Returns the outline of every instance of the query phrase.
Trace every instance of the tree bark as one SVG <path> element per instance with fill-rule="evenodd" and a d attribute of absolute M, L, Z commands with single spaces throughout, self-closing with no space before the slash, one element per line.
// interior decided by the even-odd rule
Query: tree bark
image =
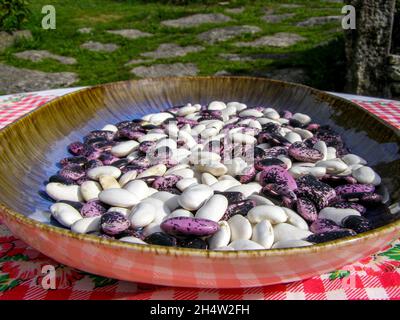
<path fill-rule="evenodd" d="M 346 90 L 357 94 L 386 97 L 390 98 L 390 87 L 389 80 L 387 76 L 388 62 L 388 57 L 390 53 L 393 24 L 393 20 L 396 0 L 352 0 L 345 3 L 352 5 L 356 8 L 356 30 L 345 30 L 345 34 L 347 66 L 347 79 Z"/>

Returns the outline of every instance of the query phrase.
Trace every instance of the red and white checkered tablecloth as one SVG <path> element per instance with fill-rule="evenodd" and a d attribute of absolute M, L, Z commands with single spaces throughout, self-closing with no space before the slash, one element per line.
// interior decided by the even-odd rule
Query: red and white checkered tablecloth
<path fill-rule="evenodd" d="M 223 299 L 275 299 L 282 300 L 286 299 L 319 300 L 346 299 L 351 300 L 364 299 L 400 300 L 400 239 L 389 245 L 380 252 L 348 266 L 344 266 L 338 270 L 302 281 L 292 283 L 245 289 L 199 289 L 164 287 L 120 281 L 90 274 L 60 264 L 41 254 L 13 236 L 5 226 L 0 223 L 0 300 L 7 299 L 131 299 Z M 13 95 L 0 97 L 0 128 L 13 122 L 28 112 L 53 99 L 74 89 L 63 89 L 52 91 Z M 395 126 L 400 127 L 400 102 L 353 96 L 343 96 L 352 100 Z M 42 266 L 51 264 L 56 267 L 56 290 L 44 290 L 41 285 L 42 273 Z"/>

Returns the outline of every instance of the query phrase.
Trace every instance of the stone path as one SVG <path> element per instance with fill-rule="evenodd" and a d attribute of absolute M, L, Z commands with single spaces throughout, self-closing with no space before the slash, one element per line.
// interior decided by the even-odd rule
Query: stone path
<path fill-rule="evenodd" d="M 226 13 L 231 14 L 240 14 L 244 12 L 245 10 L 245 8 L 243 7 L 240 7 L 236 8 L 229 8 L 225 10 Z"/>
<path fill-rule="evenodd" d="M 231 18 L 220 13 L 216 14 L 196 14 L 184 17 L 177 19 L 162 21 L 161 24 L 165 26 L 178 28 L 182 28 L 195 27 L 207 23 L 219 23 L 228 22 L 232 20 Z"/>
<path fill-rule="evenodd" d="M 72 65 L 77 63 L 76 59 L 71 57 L 67 57 L 59 55 L 54 54 L 46 50 L 26 50 L 26 51 L 15 53 L 14 56 L 20 59 L 29 60 L 33 62 L 40 62 L 44 60 L 45 59 L 52 59 L 57 61 L 61 63 L 61 64 Z"/>
<path fill-rule="evenodd" d="M 288 47 L 302 41 L 307 39 L 297 34 L 291 33 L 277 33 L 271 36 L 266 36 L 262 37 L 250 42 L 239 42 L 235 44 L 238 47 L 263 47 L 267 46 L 278 47 Z"/>
<path fill-rule="evenodd" d="M 91 41 L 89 41 L 84 43 L 80 46 L 81 48 L 96 52 L 112 52 L 118 49 L 119 47 L 118 45 L 111 43 L 104 44 L 104 43 L 97 42 Z"/>
<path fill-rule="evenodd" d="M 225 41 L 244 34 L 254 34 L 261 31 L 260 27 L 244 25 L 242 26 L 232 26 L 220 28 L 212 29 L 208 31 L 202 33 L 197 36 L 198 40 L 204 41 L 210 44 L 213 44 L 217 42 Z"/>
<path fill-rule="evenodd" d="M 135 29 L 124 29 L 120 30 L 107 30 L 107 34 L 108 33 L 121 36 L 128 39 L 135 39 L 143 37 L 147 37 L 152 36 L 152 34 Z"/>
<path fill-rule="evenodd" d="M 81 28 L 77 30 L 79 33 L 86 34 L 92 33 L 93 29 L 94 28 L 87 27 L 83 27 L 85 28 Z"/>
<path fill-rule="evenodd" d="M 344 16 L 324 16 L 320 17 L 312 17 L 304 21 L 299 22 L 295 25 L 297 26 L 304 27 L 311 27 L 325 24 L 330 23 L 336 22 L 340 22 L 343 17 Z"/>
<path fill-rule="evenodd" d="M 296 15 L 291 13 L 283 14 L 268 14 L 268 13 L 261 18 L 264 21 L 268 23 L 278 23 L 284 20 L 291 18 L 295 16 Z"/>
<path fill-rule="evenodd" d="M 176 44 L 172 43 L 164 43 L 166 44 L 161 44 L 155 51 L 143 53 L 142 52 L 141 56 L 155 59 L 167 58 L 178 57 L 180 57 L 187 55 L 185 54 L 197 52 L 204 50 L 205 48 L 201 46 L 190 46 L 182 47 Z"/>
<path fill-rule="evenodd" d="M 192 63 L 185 63 L 187 64 L 179 63 L 173 64 L 158 64 L 147 67 L 143 66 L 137 67 L 131 70 L 131 73 L 135 74 L 136 76 L 144 78 L 149 77 L 153 77 L 176 76 L 192 76 L 196 75 L 199 71 L 196 65 Z"/>
<path fill-rule="evenodd" d="M 303 5 L 295 4 L 281 4 L 280 7 L 283 8 L 291 9 L 303 7 Z M 339 0 L 341 1 L 343 0 Z"/>
<path fill-rule="evenodd" d="M 11 66 L 0 64 L 0 80 L 1 86 L 0 90 L 9 93 L 28 92 L 69 86 L 79 80 L 77 74 L 69 72 L 49 73 L 34 70 L 22 69 Z"/>
<path fill-rule="evenodd" d="M 139 59 L 133 59 L 129 61 L 124 65 L 127 66 L 128 66 L 140 64 L 150 62 L 153 60 Z"/>
<path fill-rule="evenodd" d="M 244 56 L 239 54 L 226 53 L 222 53 L 218 56 L 221 58 L 226 60 L 235 62 L 238 61 L 242 62 L 243 61 L 253 61 L 254 59 L 248 56 Z"/>
<path fill-rule="evenodd" d="M 11 33 L 11 34 L 7 32 L 0 32 L 0 53 L 1 53 L 6 49 L 14 44 L 14 42 L 20 39 L 24 38 L 29 40 L 32 39 L 32 35 L 30 31 L 28 30 L 23 30 L 19 31 L 16 31 Z"/>

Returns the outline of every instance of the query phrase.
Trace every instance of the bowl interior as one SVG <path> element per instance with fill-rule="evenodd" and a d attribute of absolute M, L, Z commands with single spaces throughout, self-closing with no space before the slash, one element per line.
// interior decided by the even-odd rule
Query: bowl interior
<path fill-rule="evenodd" d="M 392 202 L 399 201 L 400 169 L 400 139 L 398 131 L 358 106 L 347 101 L 304 86 L 264 79 L 237 77 L 190 77 L 188 78 L 171 78 L 121 82 L 90 88 L 64 96 L 49 103 L 2 130 L 0 134 L 0 182 L 1 186 L 0 203 L 11 209 L 41 222 L 50 223 L 48 211 L 50 202 L 39 195 L 38 190 L 44 190 L 44 182 L 59 169 L 56 164 L 61 158 L 68 156 L 66 147 L 70 142 L 79 140 L 91 130 L 99 129 L 108 124 L 139 117 L 145 114 L 188 103 L 198 103 L 205 104 L 214 100 L 243 102 L 250 106 L 260 105 L 273 107 L 279 110 L 287 109 L 291 111 L 306 113 L 317 123 L 330 125 L 341 134 L 351 151 L 363 157 L 380 175 L 392 198 Z"/>

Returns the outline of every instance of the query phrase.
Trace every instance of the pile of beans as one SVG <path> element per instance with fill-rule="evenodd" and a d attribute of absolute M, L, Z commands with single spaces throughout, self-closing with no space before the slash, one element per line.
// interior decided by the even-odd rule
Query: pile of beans
<path fill-rule="evenodd" d="M 100 130 L 92 131 L 80 141 L 70 143 L 67 150 L 73 155 L 60 160 L 60 172 L 50 177 L 46 185 L 46 193 L 54 202 L 50 208 L 52 218 L 62 225 L 77 233 L 93 234 L 112 239 L 139 244 L 152 244 L 214 250 L 248 250 L 307 246 L 364 232 L 393 220 L 398 210 L 397 206 L 388 207 L 389 198 L 378 174 L 360 157 L 350 152 L 341 137 L 330 127 L 314 123 L 308 115 L 286 111 L 279 112 L 269 107 L 247 107 L 244 103 L 215 101 L 205 106 L 190 104 L 147 115 L 141 118 L 107 125 Z"/>

